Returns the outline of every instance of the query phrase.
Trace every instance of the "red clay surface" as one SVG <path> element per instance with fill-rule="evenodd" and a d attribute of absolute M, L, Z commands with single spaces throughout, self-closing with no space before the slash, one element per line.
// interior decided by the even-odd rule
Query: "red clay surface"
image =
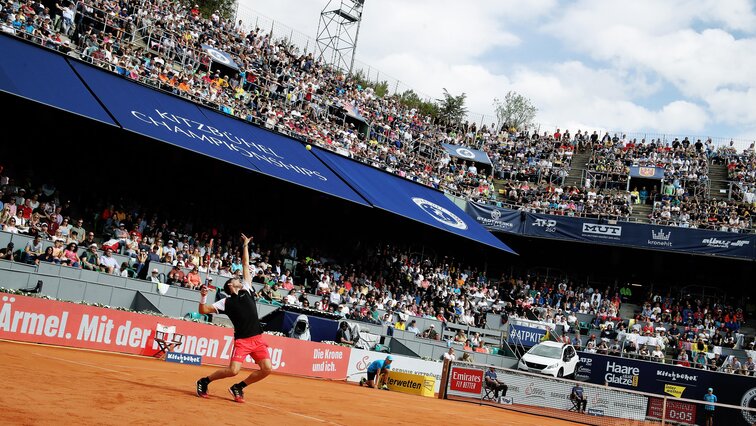
<path fill-rule="evenodd" d="M 0 361 L 4 371 L 3 394 L 0 398 L 0 414 L 3 424 L 149 424 L 174 425 L 208 424 L 301 425 L 447 424 L 451 422 L 467 425 L 566 425 L 574 423 L 469 403 L 449 401 L 364 388 L 352 384 L 273 374 L 263 381 L 246 388 L 246 404 L 233 403 L 227 389 L 236 380 L 226 379 L 210 384 L 210 399 L 199 399 L 194 392 L 196 379 L 214 371 L 215 367 L 182 365 L 148 358 L 4 341 L 0 341 Z"/>

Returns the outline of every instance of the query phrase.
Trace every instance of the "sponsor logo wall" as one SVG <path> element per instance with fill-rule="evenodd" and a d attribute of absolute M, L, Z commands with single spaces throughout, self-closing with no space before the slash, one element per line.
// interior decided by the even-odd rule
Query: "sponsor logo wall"
<path fill-rule="evenodd" d="M 529 213 L 483 204 L 467 202 L 466 212 L 488 230 L 501 232 L 514 233 L 528 236 L 603 244 L 619 245 L 650 249 L 720 255 L 739 258 L 756 259 L 756 235 L 723 232 L 676 227 L 660 226 L 627 222 L 608 223 L 590 219 Z"/>
<path fill-rule="evenodd" d="M 440 385 L 443 363 L 396 355 L 392 354 L 393 360 L 391 366 L 391 371 L 410 374 L 420 376 L 429 376 L 435 379 L 433 387 L 434 392 L 438 393 Z M 387 354 L 379 352 L 356 349 L 351 349 L 348 365 L 347 374 L 347 381 L 352 382 L 359 382 L 361 378 L 366 378 L 367 367 L 374 361 L 380 359 L 385 359 Z"/>
<path fill-rule="evenodd" d="M 576 379 L 602 385 L 606 383 L 613 387 L 657 394 L 661 396 L 701 400 L 709 387 L 714 389 L 720 403 L 756 408 L 756 379 L 746 376 L 727 374 L 671 365 L 581 352 L 579 365 L 576 374 Z M 753 424 L 756 420 L 756 414 L 722 409 L 718 409 L 719 417 L 735 421 L 733 424 Z M 685 418 L 691 412 L 695 414 L 696 410 L 684 405 L 678 406 L 674 415 Z"/>
<path fill-rule="evenodd" d="M 390 371 L 388 377 L 386 384 L 389 390 L 404 393 L 429 397 L 434 397 L 434 389 L 436 386 L 436 379 L 431 376 L 418 375 L 399 372 L 394 371 Z"/>
<path fill-rule="evenodd" d="M 452 366 L 449 371 L 449 388 L 446 394 L 461 396 L 479 398 L 483 390 L 484 376 L 484 371 L 476 368 L 465 368 L 456 366 Z"/>
<path fill-rule="evenodd" d="M 233 330 L 229 328 L 102 308 L 21 296 L 3 294 L 0 298 L 0 338 L 12 340 L 150 356 L 159 351 L 153 336 L 157 323 L 176 327 L 176 333 L 184 335 L 184 344 L 174 349 L 174 353 L 200 356 L 204 364 L 228 365 L 233 347 Z M 345 380 L 348 366 L 351 348 L 302 341 L 269 335 L 264 337 L 270 347 L 270 357 L 275 372 L 312 377 Z M 243 366 L 251 368 L 254 364 L 249 356 Z"/>
<path fill-rule="evenodd" d="M 491 231 L 495 231 L 513 233 L 522 233 L 522 222 L 520 212 L 512 210 L 508 210 L 489 205 L 471 202 L 467 202 L 466 209 L 466 213 L 477 220 L 479 223 Z"/>
<path fill-rule="evenodd" d="M 510 324 L 508 339 L 509 344 L 522 345 L 528 347 L 533 346 L 539 343 L 546 333 L 545 329 L 522 326 L 520 325 Z"/>
<path fill-rule="evenodd" d="M 519 404 L 552 408 L 559 410 L 568 410 L 573 406 L 569 399 L 572 389 L 573 383 L 535 376 L 525 375 L 508 372 L 503 374 L 499 372 L 499 376 L 508 386 L 507 396 L 512 398 L 513 404 Z M 644 421 L 647 409 L 648 398 L 639 395 L 628 398 L 628 394 L 604 388 L 596 388 L 585 386 L 584 394 L 588 401 L 587 407 L 593 415 L 605 416 Z"/>

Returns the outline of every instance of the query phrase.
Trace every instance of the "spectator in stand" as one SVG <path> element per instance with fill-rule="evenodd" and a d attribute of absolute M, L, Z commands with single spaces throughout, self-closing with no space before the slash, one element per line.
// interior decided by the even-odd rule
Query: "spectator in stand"
<path fill-rule="evenodd" d="M 162 284 L 161 279 L 160 281 L 159 271 L 157 268 L 153 268 L 151 272 L 150 279 L 151 282 L 157 284 Z"/>
<path fill-rule="evenodd" d="M 200 275 L 197 266 L 193 266 L 190 272 L 186 276 L 184 282 L 185 282 L 185 286 L 191 289 L 198 289 L 202 283 Z"/>
<path fill-rule="evenodd" d="M 11 261 L 15 259 L 13 259 L 14 253 L 14 248 L 15 246 L 13 242 L 9 242 L 5 248 L 1 249 L 0 250 L 0 260 L 4 260 Z"/>
<path fill-rule="evenodd" d="M 35 238 L 27 243 L 21 255 L 21 261 L 25 263 L 34 264 L 38 263 L 37 258 L 44 253 L 42 242 L 40 237 L 36 236 Z"/>
<path fill-rule="evenodd" d="M 97 250 L 97 244 L 93 243 L 88 246 L 86 251 L 82 254 L 80 258 L 83 270 L 84 269 L 96 271 L 101 271 L 99 257 Z"/>
<path fill-rule="evenodd" d="M 168 273 L 167 284 L 174 285 L 183 286 L 185 282 L 185 275 L 182 269 L 176 263 Z"/>
<path fill-rule="evenodd" d="M 10 217 L 3 225 L 2 230 L 9 233 L 19 233 L 19 229 L 16 226 L 16 218 L 14 217 Z"/>
<path fill-rule="evenodd" d="M 422 337 L 427 338 L 433 340 L 437 340 L 441 339 L 439 334 L 435 329 L 435 325 L 431 324 L 428 329 L 427 329 L 422 333 Z"/>
<path fill-rule="evenodd" d="M 75 268 L 81 268 L 81 260 L 77 253 L 78 245 L 75 243 L 69 243 L 66 248 L 63 254 L 62 258 L 67 266 Z"/>
<path fill-rule="evenodd" d="M 447 352 L 445 352 L 442 356 L 442 360 L 455 361 L 456 359 L 455 351 L 454 348 L 450 347 Z"/>
<path fill-rule="evenodd" d="M 655 361 L 656 362 L 664 363 L 665 361 L 664 353 L 659 345 L 656 345 L 654 350 L 651 354 L 651 360 Z"/>
<path fill-rule="evenodd" d="M 416 323 L 417 323 L 416 320 L 411 320 L 406 329 L 406 331 L 414 333 L 416 335 L 418 335 L 422 332 L 417 328 Z"/>
<path fill-rule="evenodd" d="M 119 268 L 118 262 L 113 256 L 113 252 L 111 248 L 106 248 L 102 256 L 100 256 L 99 262 L 102 273 L 103 272 L 110 274 L 118 275 L 120 273 Z"/>
<path fill-rule="evenodd" d="M 49 247 L 46 247 L 45 251 L 42 255 L 38 257 L 38 261 L 41 262 L 52 263 L 56 264 L 59 263 L 59 260 L 53 256 L 53 247 L 51 246 L 47 246 Z"/>

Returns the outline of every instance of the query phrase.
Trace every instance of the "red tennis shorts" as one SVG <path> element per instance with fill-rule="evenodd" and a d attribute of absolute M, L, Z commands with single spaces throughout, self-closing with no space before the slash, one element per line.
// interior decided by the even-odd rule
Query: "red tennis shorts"
<path fill-rule="evenodd" d="M 251 355 L 255 362 L 259 364 L 260 361 L 270 358 L 268 350 L 269 347 L 261 335 L 257 335 L 247 338 L 235 339 L 231 360 L 235 362 L 243 363 L 247 356 L 247 355 Z"/>

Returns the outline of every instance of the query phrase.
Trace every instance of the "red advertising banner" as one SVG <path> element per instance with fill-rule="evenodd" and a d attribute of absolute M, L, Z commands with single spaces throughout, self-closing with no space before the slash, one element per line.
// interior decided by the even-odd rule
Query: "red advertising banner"
<path fill-rule="evenodd" d="M 482 388 L 483 378 L 484 374 L 482 370 L 456 367 L 452 367 L 450 371 L 449 388 L 452 391 L 480 395 Z"/>
<path fill-rule="evenodd" d="M 0 339 L 4 339 L 123 353 L 152 356 L 159 350 L 153 336 L 157 324 L 176 327 L 176 333 L 184 335 L 184 344 L 173 351 L 177 352 L 203 356 L 203 364 L 228 365 L 233 347 L 233 330 L 229 328 L 116 310 L 16 295 L 2 294 L 0 301 Z M 265 334 L 274 371 L 287 374 L 342 380 L 346 379 L 351 348 L 304 341 Z M 244 363 L 245 368 L 255 366 L 250 357 Z"/>
<path fill-rule="evenodd" d="M 676 423 L 687 424 L 696 424 L 696 405 L 694 404 L 667 398 L 665 420 Z M 649 398 L 648 411 L 648 417 L 653 418 L 660 419 L 662 418 L 661 414 L 664 406 L 662 398 Z"/>

